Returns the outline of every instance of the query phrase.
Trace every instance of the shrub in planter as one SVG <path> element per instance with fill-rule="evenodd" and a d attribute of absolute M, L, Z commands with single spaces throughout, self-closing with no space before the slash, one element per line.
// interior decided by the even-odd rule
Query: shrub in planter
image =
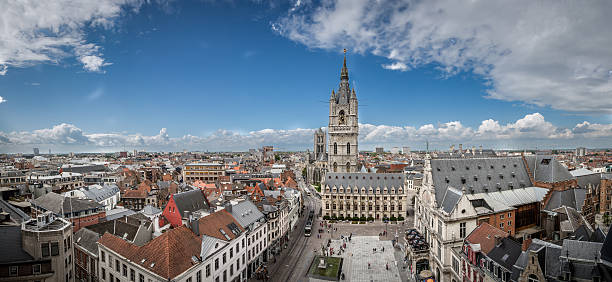
<path fill-rule="evenodd" d="M 358 216 L 354 216 L 353 219 L 353 221 L 359 221 L 359 217 Z"/>
<path fill-rule="evenodd" d="M 337 219 L 336 215 L 332 215 L 331 218 L 332 220 L 336 220 Z"/>
<path fill-rule="evenodd" d="M 371 216 L 367 218 L 367 221 L 374 221 L 374 218 Z"/>
<path fill-rule="evenodd" d="M 365 216 L 361 216 L 363 217 L 360 217 L 360 221 L 366 221 L 366 217 Z"/>
<path fill-rule="evenodd" d="M 324 220 L 329 220 L 330 218 L 330 217 L 326 215 L 326 216 L 323 217 Z"/>
<path fill-rule="evenodd" d="M 402 216 L 399 216 L 398 219 L 398 221 L 403 221 L 406 219 Z"/>
<path fill-rule="evenodd" d="M 391 216 L 390 220 L 393 221 L 397 221 L 397 218 L 395 216 Z"/>
<path fill-rule="evenodd" d="M 344 216 L 340 215 L 337 219 L 341 221 L 343 221 L 344 220 Z"/>

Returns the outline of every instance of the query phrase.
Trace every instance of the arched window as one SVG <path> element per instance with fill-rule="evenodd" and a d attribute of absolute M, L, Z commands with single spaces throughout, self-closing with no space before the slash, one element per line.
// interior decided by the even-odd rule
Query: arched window
<path fill-rule="evenodd" d="M 333 171 L 336 172 L 337 172 L 337 164 L 335 161 L 333 164 Z"/>
<path fill-rule="evenodd" d="M 351 166 L 349 162 L 347 162 L 346 165 L 346 172 L 350 172 L 351 170 Z"/>
<path fill-rule="evenodd" d="M 338 154 L 337 149 L 337 143 L 334 143 L 334 149 L 333 147 L 334 153 L 334 155 Z"/>
<path fill-rule="evenodd" d="M 346 123 L 345 114 L 343 110 L 342 109 L 339 113 L 339 124 L 343 125 L 344 124 Z"/>
<path fill-rule="evenodd" d="M 347 146 L 346 151 L 347 154 L 351 154 L 350 144 L 351 146 L 350 142 L 345 146 Z"/>

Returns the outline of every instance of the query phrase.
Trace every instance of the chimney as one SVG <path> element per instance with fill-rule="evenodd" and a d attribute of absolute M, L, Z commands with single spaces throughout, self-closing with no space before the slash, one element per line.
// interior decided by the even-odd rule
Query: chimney
<path fill-rule="evenodd" d="M 497 246 L 501 244 L 502 238 L 501 236 L 497 235 L 495 235 L 495 245 Z"/>
<path fill-rule="evenodd" d="M 531 236 L 527 236 L 527 238 L 523 238 L 522 247 L 522 251 L 526 251 L 528 249 L 532 242 Z"/>
<path fill-rule="evenodd" d="M 199 228 L 199 221 L 194 219 L 192 215 L 190 215 L 189 220 L 189 227 L 196 236 L 198 236 L 200 235 Z"/>

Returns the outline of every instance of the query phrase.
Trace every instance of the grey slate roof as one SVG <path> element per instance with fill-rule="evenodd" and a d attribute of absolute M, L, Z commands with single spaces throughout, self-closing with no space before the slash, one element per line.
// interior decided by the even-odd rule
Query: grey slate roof
<path fill-rule="evenodd" d="M 129 216 L 135 214 L 136 212 L 130 209 L 121 208 L 116 208 L 106 212 L 106 220 L 109 221 L 124 217 L 125 216 Z"/>
<path fill-rule="evenodd" d="M 336 186 L 337 188 L 342 187 L 346 188 L 348 187 L 361 189 L 362 188 L 380 188 L 382 189 L 386 187 L 389 189 L 394 188 L 403 188 L 404 182 L 404 173 L 327 173 L 325 177 L 325 185 L 332 187 Z"/>
<path fill-rule="evenodd" d="M 92 225 L 83 227 L 101 236 L 106 232 L 110 233 L 117 236 L 129 241 L 133 242 L 138 230 L 139 226 L 132 224 L 119 220 L 114 220 L 110 221 L 107 221 Z"/>
<path fill-rule="evenodd" d="M 506 157 L 502 158 L 480 158 L 458 159 L 431 159 L 432 174 L 432 178 L 435 189 L 436 202 L 440 205 L 443 201 L 444 196 L 448 187 L 454 187 L 460 191 L 464 185 L 467 192 L 480 193 L 491 191 L 508 190 L 514 188 L 530 187 L 532 185 L 521 157 Z"/>
<path fill-rule="evenodd" d="M 82 228 L 73 235 L 74 243 L 87 250 L 96 256 L 98 255 L 98 247 L 97 242 L 100 238 L 102 236 L 98 233 L 86 228 Z"/>
<path fill-rule="evenodd" d="M 151 216 L 158 214 L 162 212 L 163 211 L 151 205 L 146 205 L 140 212 L 143 214 Z"/>
<path fill-rule="evenodd" d="M 227 244 L 227 243 L 214 237 L 206 235 L 202 235 L 201 237 L 202 241 L 201 247 L 201 251 L 200 253 L 203 259 L 207 258 L 209 253 L 212 249 L 214 249 L 216 244 L 223 244 L 223 245 Z"/>
<path fill-rule="evenodd" d="M 21 225 L 0 225 L 0 238 L 3 238 L 0 241 L 0 250 L 2 251 L 2 255 L 0 255 L 0 264 L 8 263 L 12 263 L 24 261 L 28 261 L 34 259 L 22 248 L 22 240 Z"/>
<path fill-rule="evenodd" d="M 100 202 L 109 198 L 119 193 L 119 188 L 115 184 L 111 185 L 103 185 L 105 186 L 97 185 L 91 185 L 80 189 L 85 195 L 89 199 L 91 199 L 97 202 Z"/>
<path fill-rule="evenodd" d="M 231 214 L 240 225 L 245 229 L 252 224 L 264 218 L 264 214 L 260 212 L 256 205 L 249 201 L 250 200 L 246 200 L 232 206 Z"/>
<path fill-rule="evenodd" d="M 77 198 L 65 197 L 54 192 L 50 192 L 38 198 L 31 200 L 32 204 L 45 210 L 50 211 L 57 215 L 66 215 L 72 212 L 79 212 L 93 210 L 100 210 L 104 207 L 98 203 L 91 200 L 79 199 Z"/>
<path fill-rule="evenodd" d="M 564 239 L 560 256 L 564 258 L 586 260 L 593 260 L 600 257 L 600 250 L 602 249 L 603 243 L 583 241 Z"/>
<path fill-rule="evenodd" d="M 607 262 L 612 264 L 612 232 L 608 232 L 602 246 L 601 251 L 601 259 L 607 261 Z"/>
<path fill-rule="evenodd" d="M 198 189 L 194 190 L 173 194 L 173 198 L 176 205 L 181 215 L 184 216 L 184 212 L 187 211 L 194 212 L 200 210 L 209 210 L 210 208 L 209 204 L 202 191 Z"/>
<path fill-rule="evenodd" d="M 9 213 L 10 218 L 16 222 L 21 223 L 30 219 L 30 216 L 24 213 L 24 212 L 17 208 L 0 198 L 0 207 L 1 211 Z"/>
<path fill-rule="evenodd" d="M 531 171 L 533 172 L 535 180 L 539 182 L 546 182 L 548 183 L 559 182 L 575 178 L 561 163 L 556 160 L 554 156 L 546 155 L 536 155 L 534 156 L 524 156 L 527 162 Z"/>
<path fill-rule="evenodd" d="M 575 189 L 570 189 L 562 191 L 558 191 L 556 190 L 552 191 L 551 196 L 545 208 L 543 209 L 551 211 L 558 208 L 562 206 L 566 206 L 574 208 L 580 212 L 586 198 L 586 189 L 578 188 Z"/>
<path fill-rule="evenodd" d="M 513 266 L 521 254 L 522 252 L 521 248 L 521 244 L 507 237 L 501 239 L 501 243 L 493 248 L 487 255 L 491 259 L 508 270 L 511 271 L 513 268 Z"/>
<path fill-rule="evenodd" d="M 452 187 L 448 187 L 444 196 L 442 202 L 441 206 L 444 211 L 448 213 L 451 213 L 458 202 L 462 195 L 462 191 L 460 191 Z"/>

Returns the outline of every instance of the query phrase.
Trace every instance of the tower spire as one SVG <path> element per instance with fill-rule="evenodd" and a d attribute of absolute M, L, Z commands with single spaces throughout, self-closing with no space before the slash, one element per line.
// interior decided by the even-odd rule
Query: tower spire
<path fill-rule="evenodd" d="M 341 72 L 341 80 L 349 80 L 348 74 L 348 70 L 346 64 L 346 55 L 347 49 L 345 49 L 343 50 L 344 54 L 344 58 L 343 65 Z"/>

